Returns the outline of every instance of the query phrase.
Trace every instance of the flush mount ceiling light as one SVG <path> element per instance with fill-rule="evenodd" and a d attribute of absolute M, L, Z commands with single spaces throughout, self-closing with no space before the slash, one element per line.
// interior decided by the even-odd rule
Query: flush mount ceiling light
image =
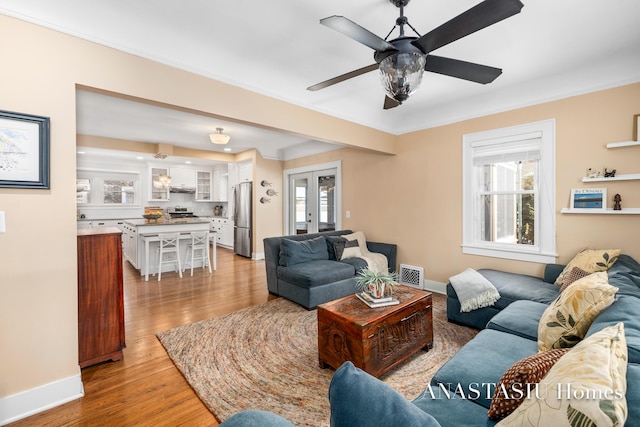
<path fill-rule="evenodd" d="M 230 136 L 223 134 L 223 128 L 219 127 L 217 128 L 216 129 L 216 133 L 213 133 L 209 135 L 210 139 L 212 143 L 217 144 L 223 145 L 228 143 L 230 139 Z"/>

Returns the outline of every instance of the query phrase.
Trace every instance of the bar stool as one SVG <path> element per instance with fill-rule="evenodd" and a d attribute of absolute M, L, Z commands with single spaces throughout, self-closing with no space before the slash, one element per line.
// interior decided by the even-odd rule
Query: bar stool
<path fill-rule="evenodd" d="M 191 270 L 191 276 L 193 276 L 193 269 L 195 262 L 199 260 L 202 261 L 202 268 L 208 267 L 210 273 L 212 272 L 209 257 L 209 231 L 204 231 L 202 232 L 191 232 L 191 241 L 188 246 L 187 257 L 185 264 L 184 271 L 189 263 Z"/>
<path fill-rule="evenodd" d="M 159 247 L 158 280 L 159 282 L 161 279 L 162 269 L 162 265 L 170 263 L 177 265 L 177 272 L 179 273 L 179 277 L 182 278 L 182 270 L 179 253 L 179 233 L 165 233 L 163 234 L 158 234 L 159 240 Z M 164 255 L 170 255 L 168 260 L 164 258 Z M 172 253 L 175 256 L 171 256 Z"/>

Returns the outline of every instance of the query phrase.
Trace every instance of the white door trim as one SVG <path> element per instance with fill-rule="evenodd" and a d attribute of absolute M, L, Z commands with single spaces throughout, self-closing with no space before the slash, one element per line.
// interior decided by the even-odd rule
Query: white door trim
<path fill-rule="evenodd" d="M 342 229 L 342 190 L 341 167 L 341 161 L 334 161 L 336 162 L 331 162 L 290 169 L 285 169 L 283 172 L 283 181 L 285 184 L 283 190 L 284 205 L 283 216 L 283 230 L 288 233 L 290 222 L 290 216 L 289 214 L 290 206 L 289 199 L 290 201 L 289 187 L 290 175 L 324 170 L 329 169 L 336 169 L 336 184 L 335 188 L 336 196 L 336 210 L 337 214 L 336 223 L 336 230 Z"/>

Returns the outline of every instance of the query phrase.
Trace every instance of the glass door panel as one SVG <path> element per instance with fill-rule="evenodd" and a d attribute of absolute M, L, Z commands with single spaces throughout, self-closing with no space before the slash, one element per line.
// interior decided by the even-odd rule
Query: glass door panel
<path fill-rule="evenodd" d="M 335 169 L 331 169 L 290 175 L 289 184 L 289 191 L 290 197 L 289 204 L 291 212 L 289 212 L 289 234 L 300 234 L 315 233 L 319 231 L 332 231 L 336 229 L 337 204 L 335 186 L 336 186 Z"/>

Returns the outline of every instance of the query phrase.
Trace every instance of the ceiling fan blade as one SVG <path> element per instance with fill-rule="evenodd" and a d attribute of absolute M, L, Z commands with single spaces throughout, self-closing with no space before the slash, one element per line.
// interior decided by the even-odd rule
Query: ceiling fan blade
<path fill-rule="evenodd" d="M 380 52 L 391 49 L 396 50 L 394 46 L 385 40 L 348 19 L 342 16 L 335 15 L 320 20 L 320 23 L 345 35 L 375 50 Z"/>
<path fill-rule="evenodd" d="M 385 110 L 390 109 L 396 107 L 400 105 L 400 102 L 397 101 L 393 99 L 388 96 L 385 96 L 384 105 L 383 107 Z"/>
<path fill-rule="evenodd" d="M 352 78 L 366 73 L 378 69 L 379 64 L 375 63 L 375 64 L 370 65 L 350 72 L 333 78 L 317 84 L 311 86 L 307 88 L 307 90 L 316 91 Z"/>
<path fill-rule="evenodd" d="M 518 0 L 485 0 L 454 18 L 412 42 L 417 47 L 421 49 L 424 53 L 428 53 L 452 42 L 498 22 L 519 13 L 524 5 Z"/>
<path fill-rule="evenodd" d="M 502 72 L 501 68 L 497 68 L 469 62 L 432 55 L 428 55 L 426 61 L 425 70 L 436 73 L 484 84 L 490 83 L 498 77 Z"/>

